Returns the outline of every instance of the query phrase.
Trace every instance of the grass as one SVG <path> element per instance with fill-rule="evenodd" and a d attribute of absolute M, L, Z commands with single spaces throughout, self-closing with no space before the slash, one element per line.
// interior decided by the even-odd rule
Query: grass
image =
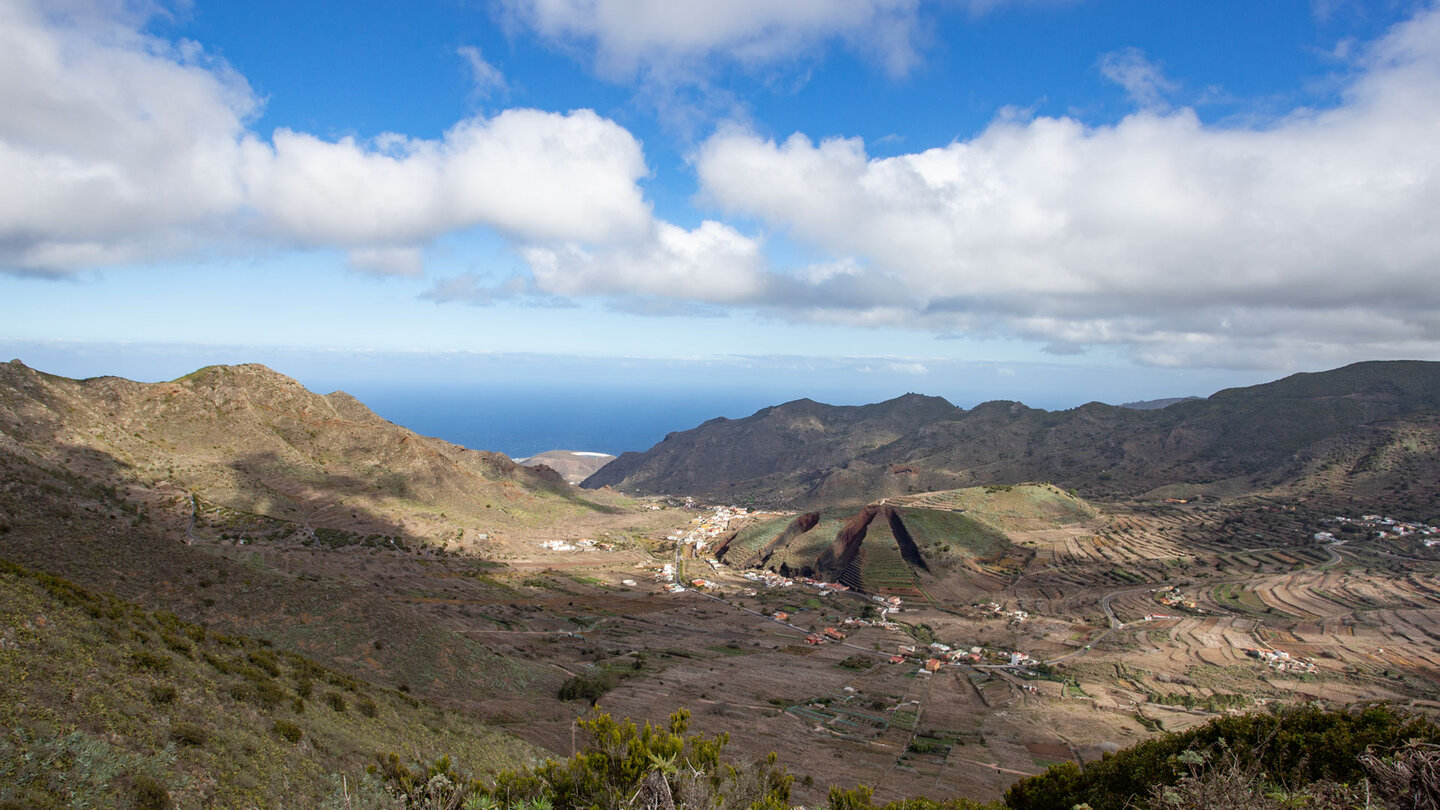
<path fill-rule="evenodd" d="M 963 513 L 932 509 L 900 508 L 899 512 L 903 523 L 928 563 L 948 569 L 969 560 L 981 563 L 998 562 L 1010 553 L 1013 546 L 1003 532 Z"/>
<path fill-rule="evenodd" d="M 331 670 L 301 656 L 276 651 L 257 639 L 220 633 L 0 560 L 0 627 L 5 628 L 0 653 L 0 801 L 36 808 L 138 806 L 141 792 L 158 802 L 162 794 L 181 806 L 319 806 L 330 793 L 333 774 L 358 775 L 378 751 L 448 752 L 484 768 L 514 767 L 534 754 L 532 747 L 460 715 L 435 709 L 406 696 Z M 347 705 L 344 712 L 331 710 L 338 701 Z"/>
<path fill-rule="evenodd" d="M 1239 584 L 1227 583 L 1215 587 L 1213 593 L 1216 600 L 1221 606 L 1238 613 L 1253 614 L 1263 614 L 1268 612 L 1267 607 L 1260 599 L 1256 593 Z"/>

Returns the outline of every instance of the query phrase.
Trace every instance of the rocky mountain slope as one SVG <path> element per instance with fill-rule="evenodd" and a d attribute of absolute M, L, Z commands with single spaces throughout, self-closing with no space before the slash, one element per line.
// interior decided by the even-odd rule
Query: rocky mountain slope
<path fill-rule="evenodd" d="M 1423 504 L 1440 467 L 1440 362 L 1399 361 L 1362 363 L 1322 373 L 1295 375 L 1264 385 L 1222 391 L 1206 399 L 1182 401 L 1158 410 L 1138 410 L 1095 403 L 1052 413 L 998 400 L 965 411 L 937 398 L 910 395 L 868 407 L 834 407 L 803 400 L 769 408 L 740 420 L 713 420 L 691 430 L 673 434 L 645 453 L 627 453 L 584 482 L 585 487 L 610 486 L 633 492 L 687 494 L 727 501 L 810 506 L 874 500 L 887 496 L 976 485 L 1043 480 L 1093 496 L 1132 496 L 1178 484 L 1196 492 L 1224 494 L 1282 487 L 1331 496 L 1391 497 L 1399 506 Z"/>
<path fill-rule="evenodd" d="M 316 395 L 294 380 L 260 365 L 211 366 L 170 382 L 147 384 L 111 377 L 74 380 L 34 371 L 17 360 L 0 366 L 0 449 L 108 485 L 176 496 L 194 493 L 205 501 L 234 510 L 325 528 L 441 543 L 473 543 L 478 536 L 545 522 L 567 513 L 608 508 L 591 496 L 582 497 L 549 467 L 520 467 L 501 454 L 474 450 L 419 435 L 382 419 L 345 392 Z"/>

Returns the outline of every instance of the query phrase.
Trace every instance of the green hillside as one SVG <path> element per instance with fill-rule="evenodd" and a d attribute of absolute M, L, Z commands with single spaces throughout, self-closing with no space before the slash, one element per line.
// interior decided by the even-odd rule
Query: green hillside
<path fill-rule="evenodd" d="M 985 563 L 1002 559 L 1013 546 L 1003 532 L 965 513 L 918 508 L 897 508 L 903 524 L 923 557 L 933 570 L 951 569 L 968 561 Z"/>
<path fill-rule="evenodd" d="M 317 807 L 340 799 L 342 773 L 352 785 L 378 753 L 449 752 L 480 772 L 515 767 L 531 761 L 537 751 L 527 744 L 462 715 L 429 706 L 408 695 L 347 676 L 253 638 L 225 634 L 83 588 L 71 582 L 0 560 L 0 747 L 0 805 L 27 807 L 165 807 L 232 807 Z"/>
<path fill-rule="evenodd" d="M 1023 483 L 1025 484 L 983 486 L 929 493 L 911 498 L 897 499 L 899 503 L 938 510 L 963 511 L 966 518 L 977 520 L 1003 531 L 1014 531 L 1053 528 L 1078 523 L 1097 516 L 1097 510 L 1080 498 L 1048 483 Z"/>

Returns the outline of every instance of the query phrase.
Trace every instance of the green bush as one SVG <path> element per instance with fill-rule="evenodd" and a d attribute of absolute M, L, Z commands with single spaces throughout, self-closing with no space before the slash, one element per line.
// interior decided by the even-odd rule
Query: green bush
<path fill-rule="evenodd" d="M 195 723 L 183 722 L 177 722 L 171 725 L 170 734 L 171 739 L 180 744 L 197 747 L 204 746 L 209 738 L 209 733 L 205 728 Z"/>
<path fill-rule="evenodd" d="M 589 701 L 593 706 L 614 685 L 605 678 L 587 675 L 577 675 L 566 680 L 560 687 L 558 691 L 558 697 L 563 701 L 583 699 Z"/>
<path fill-rule="evenodd" d="M 174 806 L 166 786 L 155 778 L 145 774 L 136 774 L 131 776 L 130 781 L 131 805 L 134 810 L 169 810 Z"/>
<path fill-rule="evenodd" d="M 163 653 L 158 653 L 147 650 L 139 650 L 132 653 L 132 659 L 136 666 L 142 669 L 158 672 L 167 672 L 171 670 L 173 663 L 171 657 Z"/>
<path fill-rule="evenodd" d="M 1366 776 L 1358 758 L 1369 748 L 1382 752 L 1394 750 L 1412 739 L 1440 743 L 1440 727 L 1423 718 L 1401 714 L 1387 707 L 1379 706 L 1357 711 L 1327 711 L 1310 706 L 1272 714 L 1255 713 L 1219 718 L 1184 732 L 1167 734 L 1141 743 L 1081 767 L 1069 762 L 1051 767 L 1046 773 L 1016 782 L 1005 795 L 1006 806 L 1018 810 L 1069 810 L 1077 804 L 1088 804 L 1095 810 L 1122 810 L 1149 795 L 1156 786 L 1172 785 L 1189 773 L 1184 758 L 1224 747 L 1242 761 L 1256 761 L 1270 780 L 1294 789 L 1319 781 L 1351 784 Z"/>
<path fill-rule="evenodd" d="M 332 691 L 325 694 L 324 699 L 331 709 L 339 713 L 345 713 L 347 706 L 346 701 L 342 695 Z"/>
<path fill-rule="evenodd" d="M 568 760 L 551 760 L 534 768 L 501 773 L 488 783 L 467 782 L 454 771 L 447 757 L 427 766 L 405 766 L 396 754 L 380 755 L 370 772 L 378 774 L 411 806 L 435 806 L 561 808 L 611 808 L 633 806 L 667 806 L 666 797 L 674 807 L 697 807 L 712 810 L 788 810 L 792 778 L 776 765 L 775 755 L 756 763 L 725 763 L 720 756 L 729 736 L 686 736 L 690 714 L 683 709 L 671 716 L 667 726 L 638 726 L 601 714 L 579 722 L 587 737 L 586 749 Z"/>
<path fill-rule="evenodd" d="M 374 700 L 367 696 L 361 696 L 356 699 L 355 704 L 358 711 L 364 716 L 370 718 L 376 717 L 378 713 L 378 708 Z"/>
<path fill-rule="evenodd" d="M 280 704 L 286 697 L 286 693 L 278 686 L 269 680 L 255 683 L 254 690 L 256 702 L 268 709 L 272 709 Z"/>
<path fill-rule="evenodd" d="M 293 744 L 299 742 L 303 735 L 303 730 L 298 724 L 282 719 L 278 719 L 274 721 L 273 728 L 275 734 L 285 741 Z"/>
<path fill-rule="evenodd" d="M 173 703 L 176 699 L 178 694 L 176 687 L 166 684 L 157 684 L 149 687 L 149 697 L 151 702 L 156 705 L 165 705 Z"/>

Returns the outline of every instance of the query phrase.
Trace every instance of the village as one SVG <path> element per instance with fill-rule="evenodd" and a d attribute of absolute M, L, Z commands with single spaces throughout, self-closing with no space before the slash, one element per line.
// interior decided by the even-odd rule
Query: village
<path fill-rule="evenodd" d="M 1341 516 L 1334 516 L 1324 519 L 1324 523 L 1337 525 L 1340 531 L 1358 529 L 1367 533 L 1371 538 L 1379 540 L 1390 540 L 1412 538 L 1420 540 L 1426 548 L 1440 545 L 1440 528 L 1422 523 L 1404 521 L 1375 514 L 1369 514 L 1356 518 Z M 1328 530 L 1321 530 L 1312 536 L 1317 542 L 1336 543 L 1344 543 L 1345 539 Z"/>

